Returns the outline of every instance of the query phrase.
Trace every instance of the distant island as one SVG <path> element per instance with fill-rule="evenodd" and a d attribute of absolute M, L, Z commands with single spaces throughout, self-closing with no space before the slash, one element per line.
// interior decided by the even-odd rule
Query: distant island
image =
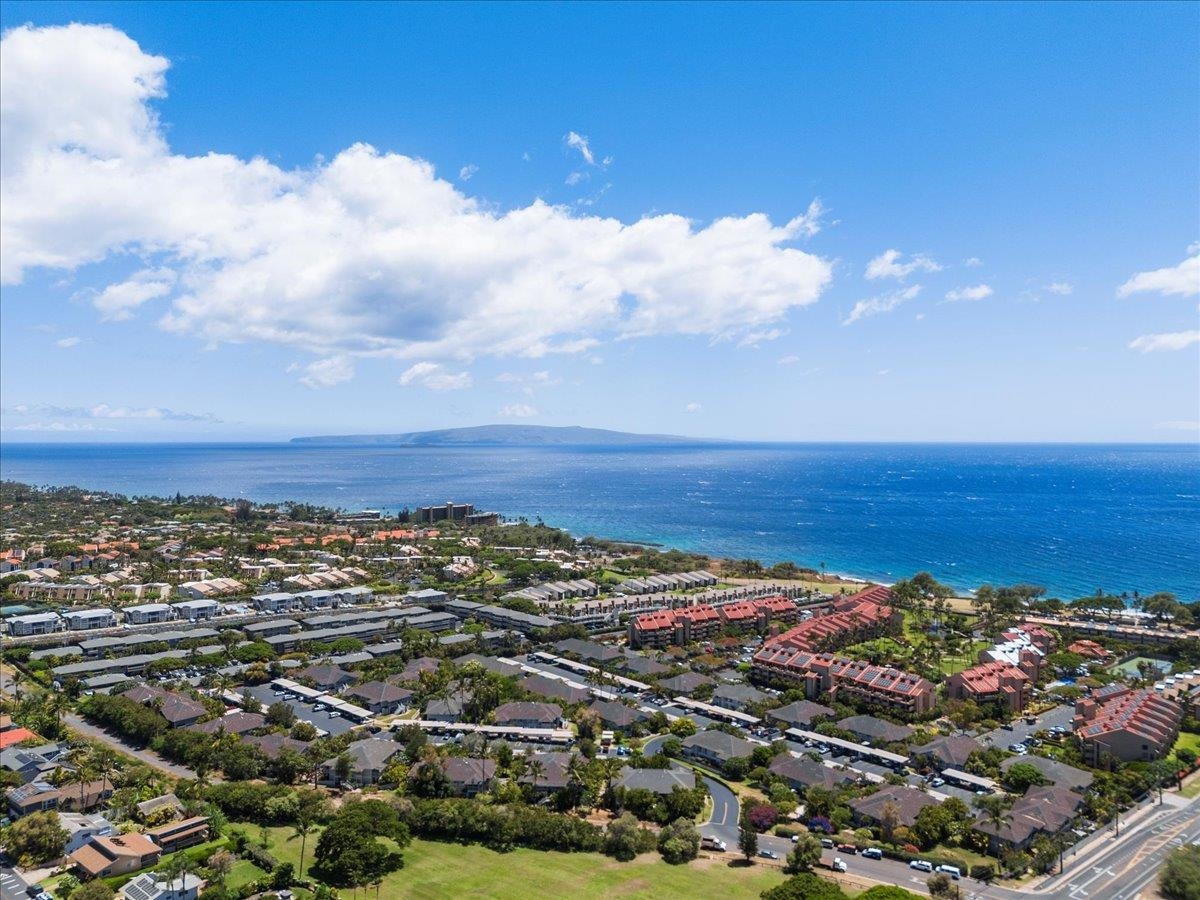
<path fill-rule="evenodd" d="M 721 443 L 717 440 L 687 437 L 674 435 L 640 434 L 577 426 L 560 427 L 506 424 L 478 426 L 405 433 L 309 436 L 293 438 L 291 443 L 330 444 L 361 444 L 411 446 L 619 446 Z"/>

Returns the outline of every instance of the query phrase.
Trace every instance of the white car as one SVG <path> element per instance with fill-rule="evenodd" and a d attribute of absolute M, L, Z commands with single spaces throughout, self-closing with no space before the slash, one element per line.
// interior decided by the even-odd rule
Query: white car
<path fill-rule="evenodd" d="M 928 861 L 919 859 L 915 859 L 910 861 L 909 865 L 912 869 L 924 872 L 934 872 L 934 867 L 932 863 Z"/>

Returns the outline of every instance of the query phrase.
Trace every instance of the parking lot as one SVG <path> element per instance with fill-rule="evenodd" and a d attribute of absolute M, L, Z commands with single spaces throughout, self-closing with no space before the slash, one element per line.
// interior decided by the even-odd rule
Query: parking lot
<path fill-rule="evenodd" d="M 328 711 L 316 711 L 313 705 L 293 697 L 276 697 L 274 688 L 267 684 L 247 688 L 248 692 L 262 703 L 264 710 L 273 703 L 282 700 L 292 707 L 299 719 L 309 722 L 319 729 L 334 735 L 341 734 L 352 729 L 358 723 L 341 717 L 331 717 Z"/>
<path fill-rule="evenodd" d="M 1011 729 L 999 728 L 984 734 L 979 739 L 985 746 L 992 745 L 1007 749 L 1009 745 L 1023 742 L 1037 732 L 1059 726 L 1070 728 L 1075 713 L 1072 705 L 1059 705 L 1038 716 L 1035 724 L 1027 724 L 1023 718 L 1015 720 L 1011 723 Z"/>

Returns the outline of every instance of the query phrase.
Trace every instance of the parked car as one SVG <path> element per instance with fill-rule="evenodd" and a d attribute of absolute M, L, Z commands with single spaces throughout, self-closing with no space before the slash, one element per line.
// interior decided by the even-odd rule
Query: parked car
<path fill-rule="evenodd" d="M 826 849 L 833 849 L 835 845 L 832 839 L 826 838 L 821 838 L 821 846 Z"/>
<path fill-rule="evenodd" d="M 919 859 L 914 859 L 909 862 L 910 868 L 924 872 L 933 872 L 934 868 L 932 863 L 928 861 Z"/>
<path fill-rule="evenodd" d="M 941 873 L 948 875 L 955 880 L 959 880 L 961 877 L 961 871 L 957 866 L 942 864 L 936 867 L 935 871 Z"/>
<path fill-rule="evenodd" d="M 858 853 L 858 848 L 854 845 L 846 843 L 839 843 L 836 849 L 844 853 L 853 855 Z"/>
<path fill-rule="evenodd" d="M 757 853 L 759 857 L 776 860 L 780 858 L 778 853 L 773 850 L 764 848 Z"/>
<path fill-rule="evenodd" d="M 872 859 L 883 859 L 884 854 L 881 848 L 873 847 L 864 849 L 861 853 L 861 857 Z"/>
<path fill-rule="evenodd" d="M 702 849 L 720 852 L 725 852 L 727 848 L 726 843 L 720 839 L 709 837 L 704 837 L 701 841 L 701 845 Z"/>
<path fill-rule="evenodd" d="M 932 787 L 940 787 L 945 785 L 945 780 L 940 777 L 934 777 L 929 782 Z"/>

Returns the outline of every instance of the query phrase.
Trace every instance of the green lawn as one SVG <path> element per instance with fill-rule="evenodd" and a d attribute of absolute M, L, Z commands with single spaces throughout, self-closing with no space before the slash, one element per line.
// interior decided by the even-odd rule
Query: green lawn
<path fill-rule="evenodd" d="M 1195 734 L 1182 731 L 1173 747 L 1172 752 L 1182 749 L 1190 750 L 1200 756 L 1200 734 Z"/>
<path fill-rule="evenodd" d="M 239 859 L 230 871 L 225 884 L 231 889 L 235 889 L 263 877 L 267 873 L 249 860 Z"/>
<path fill-rule="evenodd" d="M 568 896 L 575 900 L 608 900 L 612 898 L 639 898 L 643 900 L 675 900 L 688 897 L 758 898 L 761 892 L 785 880 L 779 868 L 757 865 L 741 867 L 703 859 L 684 866 L 669 866 L 656 854 L 647 854 L 630 863 L 620 863 L 599 854 L 585 853 L 572 854 L 521 849 L 502 854 L 482 847 L 416 840 L 404 851 L 405 867 L 384 880 L 381 896 L 392 898 L 494 898 L 498 900 L 527 900 L 532 889 L 542 896 Z M 298 866 L 300 843 L 287 828 L 271 828 L 270 852 L 278 859 Z M 316 831 L 309 836 L 305 864 L 310 864 L 317 839 Z"/>

